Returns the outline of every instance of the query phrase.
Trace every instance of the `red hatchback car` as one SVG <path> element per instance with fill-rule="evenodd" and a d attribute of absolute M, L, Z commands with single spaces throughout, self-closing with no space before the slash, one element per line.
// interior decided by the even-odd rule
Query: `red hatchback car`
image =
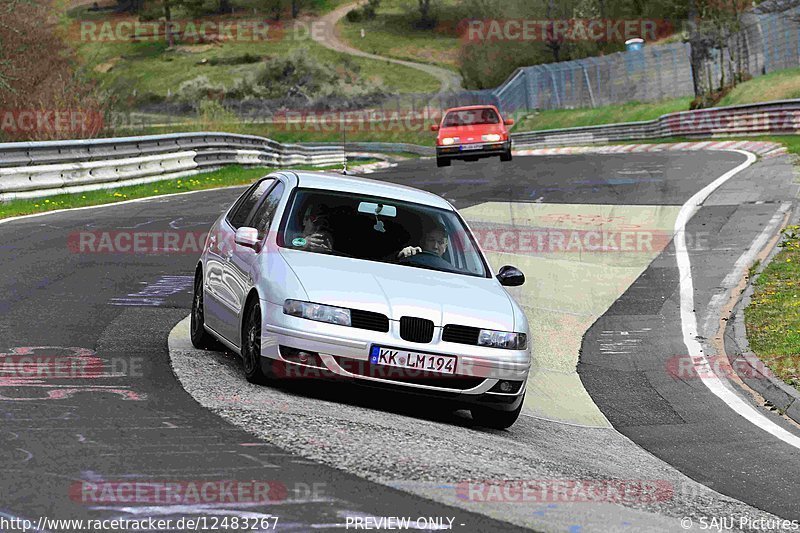
<path fill-rule="evenodd" d="M 513 119 L 503 120 L 497 108 L 490 105 L 481 105 L 452 108 L 447 110 L 440 124 L 431 126 L 431 131 L 438 131 L 436 144 L 437 166 L 441 167 L 450 165 L 453 159 L 460 159 L 468 161 L 474 161 L 480 158 L 499 155 L 502 162 L 512 160 L 511 147 L 511 140 L 506 126 L 510 126 L 514 123 Z"/>

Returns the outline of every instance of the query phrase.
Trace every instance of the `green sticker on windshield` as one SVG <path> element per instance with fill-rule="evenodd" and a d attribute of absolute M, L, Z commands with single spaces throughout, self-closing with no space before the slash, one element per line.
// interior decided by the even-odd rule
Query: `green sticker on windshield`
<path fill-rule="evenodd" d="M 294 246 L 301 247 L 306 245 L 308 241 L 304 238 L 300 237 L 293 239 L 292 243 Z"/>

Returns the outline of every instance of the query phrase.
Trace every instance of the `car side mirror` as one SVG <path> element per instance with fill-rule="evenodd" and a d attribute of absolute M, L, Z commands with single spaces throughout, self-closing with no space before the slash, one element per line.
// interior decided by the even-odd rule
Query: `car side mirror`
<path fill-rule="evenodd" d="M 496 277 L 503 286 L 521 286 L 525 281 L 525 276 L 520 270 L 515 267 L 508 265 L 501 267 Z"/>
<path fill-rule="evenodd" d="M 236 230 L 234 240 L 237 245 L 250 248 L 258 252 L 260 241 L 257 229 L 250 227 L 241 227 Z"/>
<path fill-rule="evenodd" d="M 515 122 L 513 118 L 508 118 L 504 120 L 504 124 L 508 126 L 510 126 L 514 125 Z"/>
<path fill-rule="evenodd" d="M 430 130 L 433 132 L 437 132 L 439 129 L 439 125 L 435 124 L 430 126 Z"/>

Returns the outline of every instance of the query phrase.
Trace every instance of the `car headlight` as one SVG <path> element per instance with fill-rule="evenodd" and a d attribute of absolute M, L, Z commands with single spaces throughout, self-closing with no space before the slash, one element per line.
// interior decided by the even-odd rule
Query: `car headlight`
<path fill-rule="evenodd" d="M 458 139 L 459 138 L 446 137 L 441 140 L 441 144 L 446 146 L 451 145 L 453 145 Z"/>
<path fill-rule="evenodd" d="M 525 349 L 527 346 L 527 335 L 523 333 L 508 332 L 489 330 L 481 330 L 478 339 L 478 345 L 485 346 L 508 349 Z"/>
<path fill-rule="evenodd" d="M 487 135 L 482 135 L 482 140 L 488 142 L 496 142 L 501 140 L 501 135 L 497 134 L 485 134 Z"/>
<path fill-rule="evenodd" d="M 287 299 L 284 304 L 283 309 L 284 314 L 317 321 L 347 326 L 351 326 L 351 314 L 349 309 L 308 302 L 296 300 Z"/>

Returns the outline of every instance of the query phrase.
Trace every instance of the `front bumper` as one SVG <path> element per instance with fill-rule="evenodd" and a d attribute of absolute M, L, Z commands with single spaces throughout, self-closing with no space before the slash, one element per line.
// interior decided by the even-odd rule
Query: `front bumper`
<path fill-rule="evenodd" d="M 398 321 L 390 321 L 390 331 L 386 333 L 312 321 L 283 314 L 283 307 L 262 300 L 262 308 L 265 312 L 262 328 L 262 364 L 274 364 L 275 359 L 294 368 L 286 375 L 300 377 L 345 378 L 369 385 L 450 399 L 463 403 L 491 406 L 503 410 L 514 410 L 521 402 L 531 364 L 530 346 L 525 350 L 509 350 L 446 342 L 441 340 L 441 328 L 436 328 L 431 343 L 414 343 L 400 339 Z M 406 369 L 371 364 L 369 358 L 371 345 L 378 345 L 417 352 L 455 356 L 457 361 L 454 375 L 446 375 L 429 372 L 423 376 Z M 281 346 L 320 355 L 316 361 L 320 366 L 304 365 L 281 356 Z M 513 393 L 499 392 L 497 386 L 501 380 L 514 382 L 517 386 Z"/>
<path fill-rule="evenodd" d="M 457 144 L 446 146 L 436 146 L 436 152 L 437 158 L 460 159 L 495 156 L 503 154 L 507 152 L 511 149 L 511 140 L 506 141 L 479 143 Z"/>

